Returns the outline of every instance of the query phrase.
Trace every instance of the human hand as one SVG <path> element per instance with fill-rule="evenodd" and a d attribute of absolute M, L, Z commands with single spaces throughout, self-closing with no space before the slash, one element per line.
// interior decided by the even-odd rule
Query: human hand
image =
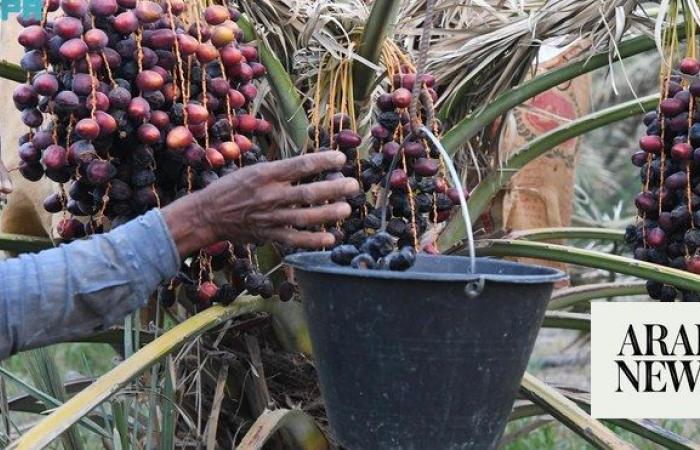
<path fill-rule="evenodd" d="M 162 210 L 164 216 L 181 256 L 185 256 L 198 249 L 222 240 L 228 240 L 236 242 L 271 241 L 285 243 L 294 247 L 319 248 L 334 245 L 333 234 L 323 232 L 301 231 L 290 227 L 308 227 L 341 220 L 351 215 L 351 208 L 343 199 L 359 192 L 359 184 L 355 179 L 347 178 L 296 185 L 292 183 L 324 171 L 339 170 L 347 158 L 338 151 L 327 151 L 269 163 L 264 163 L 241 169 L 220 179 L 203 189 L 176 201 Z"/>
<path fill-rule="evenodd" d="M 0 198 L 7 194 L 12 193 L 13 187 L 10 176 L 2 160 L 2 148 L 0 142 Z"/>

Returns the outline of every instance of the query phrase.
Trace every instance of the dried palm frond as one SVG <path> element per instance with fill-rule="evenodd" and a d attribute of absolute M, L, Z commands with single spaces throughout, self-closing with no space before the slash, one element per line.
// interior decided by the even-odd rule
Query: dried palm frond
<path fill-rule="evenodd" d="M 311 0 L 267 0 L 261 1 L 239 0 L 240 7 L 256 25 L 259 35 L 270 47 L 291 72 L 304 80 L 315 76 L 315 65 L 328 54 L 339 60 L 344 56 L 354 56 L 351 43 L 361 31 L 363 25 L 369 14 L 369 7 L 361 0 L 345 0 L 330 2 Z"/>
<path fill-rule="evenodd" d="M 614 52 L 616 44 L 631 26 L 651 28 L 651 22 L 640 7 L 638 0 L 542 0 L 536 1 L 504 0 L 436 0 L 435 17 L 426 68 L 438 78 L 440 97 L 437 105 L 442 117 L 454 121 L 479 108 L 497 95 L 522 81 L 533 67 L 543 43 L 555 43 L 558 47 L 577 41 L 585 41 L 592 50 Z M 240 7 L 257 25 L 258 34 L 275 52 L 290 73 L 297 89 L 306 100 L 305 109 L 311 111 L 317 92 L 317 83 L 321 82 L 322 99 L 327 98 L 336 72 L 346 59 L 369 66 L 378 73 L 384 73 L 383 61 L 373 62 L 361 59 L 356 51 L 370 9 L 366 1 L 358 0 L 330 2 L 314 0 L 239 0 Z M 426 0 L 402 0 L 394 38 L 408 55 L 417 51 L 420 30 L 425 18 Z M 274 100 L 266 101 L 260 107 L 267 112 L 275 111 Z M 365 123 L 370 117 L 357 117 L 358 122 Z M 289 148 L 284 142 L 278 142 L 280 148 Z M 376 85 L 374 91 L 381 92 L 381 85 Z"/>
<path fill-rule="evenodd" d="M 363 25 L 369 13 L 369 9 L 362 0 L 345 0 L 334 2 L 326 2 L 307 0 L 292 1 L 288 0 L 267 0 L 263 2 L 248 0 L 239 0 L 240 7 L 256 24 L 257 34 L 275 53 L 290 74 L 296 88 L 305 101 L 303 110 L 318 123 L 320 113 L 325 121 L 328 105 L 348 104 L 348 99 L 341 101 L 341 97 L 349 94 L 346 90 L 352 80 L 339 80 L 340 73 L 346 73 L 349 60 L 359 60 L 361 64 L 366 64 L 381 72 L 379 67 L 357 55 L 356 51 Z M 266 96 L 259 106 L 261 110 L 270 113 L 275 123 L 282 119 L 276 107 L 274 96 Z M 275 142 L 282 155 L 290 155 L 289 149 L 294 147 L 286 134 L 275 134 Z M 348 113 L 348 109 L 341 106 L 336 110 Z"/>
<path fill-rule="evenodd" d="M 330 69 L 329 61 L 337 63 L 347 58 L 356 59 L 356 42 L 361 34 L 361 25 L 368 14 L 368 8 L 359 0 L 347 0 L 343 2 L 326 2 L 314 9 L 314 13 L 309 16 L 304 29 L 300 37 L 300 46 L 294 58 L 296 73 L 300 83 L 315 89 L 315 79 L 318 78 L 319 67 L 323 67 L 326 71 Z M 313 91 L 308 90 L 307 94 L 311 99 Z"/>
<path fill-rule="evenodd" d="M 253 0 L 238 0 L 241 11 L 249 16 L 258 28 L 260 37 L 265 40 L 270 47 L 287 68 L 291 68 L 292 57 L 297 50 L 299 36 L 304 29 L 312 5 L 312 1 L 274 0 L 257 1 Z"/>
<path fill-rule="evenodd" d="M 470 2 L 443 0 L 438 2 L 438 15 L 433 28 L 428 67 L 441 84 L 438 106 L 449 108 L 450 114 L 443 113 L 443 117 L 457 118 L 477 109 L 508 88 L 520 83 L 532 67 L 542 44 L 550 42 L 562 47 L 579 39 L 587 42 L 594 51 L 614 50 L 616 44 L 631 24 L 650 23 L 639 11 L 637 0 L 549 0 L 541 2 L 531 2 L 523 6 L 521 2 L 474 1 Z M 402 11 L 401 39 L 411 48 L 417 31 L 422 25 L 425 12 L 425 0 L 417 0 Z"/>

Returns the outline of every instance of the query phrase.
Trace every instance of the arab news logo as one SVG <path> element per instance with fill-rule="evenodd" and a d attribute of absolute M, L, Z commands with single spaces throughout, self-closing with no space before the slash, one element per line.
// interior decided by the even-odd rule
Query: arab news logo
<path fill-rule="evenodd" d="M 40 18 L 42 13 L 42 8 L 43 0 L 0 0 L 0 20 L 7 20 L 10 13 L 21 13 L 26 18 L 33 16 L 36 18 Z"/>

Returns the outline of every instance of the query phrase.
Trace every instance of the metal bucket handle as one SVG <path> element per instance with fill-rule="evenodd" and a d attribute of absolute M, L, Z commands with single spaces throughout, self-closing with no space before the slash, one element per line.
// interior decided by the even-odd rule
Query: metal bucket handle
<path fill-rule="evenodd" d="M 463 186 L 450 156 L 433 133 L 424 125 L 419 128 L 420 132 L 431 141 L 443 158 L 454 186 L 458 189 L 461 213 L 466 226 L 470 261 L 470 270 L 472 274 L 476 274 L 476 256 L 472 225 Z M 385 231 L 387 224 L 387 216 L 389 185 L 391 174 L 395 169 L 399 158 L 404 149 L 405 145 L 414 134 L 413 132 L 409 132 L 404 139 L 391 163 L 385 179 L 381 200 L 382 216 L 381 231 Z M 478 279 L 468 283 L 465 287 L 465 293 L 471 299 L 475 299 L 480 295 L 484 288 L 485 280 L 482 275 Z"/>

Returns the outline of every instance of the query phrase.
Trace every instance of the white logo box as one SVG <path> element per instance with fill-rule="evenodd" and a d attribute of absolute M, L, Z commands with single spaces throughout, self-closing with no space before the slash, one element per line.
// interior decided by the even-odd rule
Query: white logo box
<path fill-rule="evenodd" d="M 593 418 L 666 419 L 700 419 L 700 303 L 614 302 L 594 302 L 591 306 L 592 313 L 591 336 L 591 411 Z M 663 336 L 665 328 L 667 335 Z"/>

